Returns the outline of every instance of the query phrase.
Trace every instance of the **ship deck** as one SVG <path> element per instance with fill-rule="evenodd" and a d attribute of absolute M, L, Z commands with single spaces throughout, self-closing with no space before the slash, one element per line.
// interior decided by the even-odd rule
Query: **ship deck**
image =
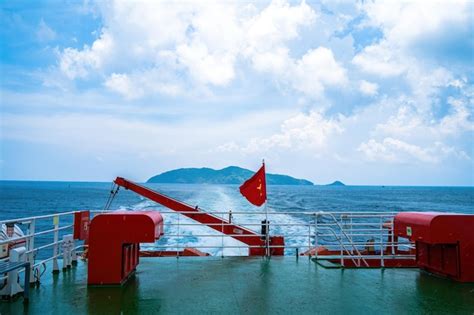
<path fill-rule="evenodd" d="M 24 306 L 22 296 L 12 302 L 0 302 L 0 314 L 109 314 L 156 313 L 179 314 L 200 313 L 253 314 L 276 313 L 362 313 L 457 313 L 474 313 L 474 284 L 463 284 L 429 275 L 414 269 L 326 269 L 303 257 L 274 257 L 269 260 L 249 257 L 183 257 L 181 258 L 142 258 L 135 275 L 123 286 L 87 287 L 87 267 L 85 262 L 79 261 L 79 265 L 57 275 L 52 275 L 50 265 L 42 278 L 41 286 L 30 291 L 30 303 Z"/>

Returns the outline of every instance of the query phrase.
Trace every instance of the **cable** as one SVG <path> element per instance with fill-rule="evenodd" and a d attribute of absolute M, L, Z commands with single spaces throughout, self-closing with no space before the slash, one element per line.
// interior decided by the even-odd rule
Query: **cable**
<path fill-rule="evenodd" d="M 110 205 L 110 201 L 111 197 L 113 194 L 114 187 L 115 183 L 112 182 L 112 185 L 110 189 L 110 192 L 107 199 L 105 206 L 104 205 L 104 210 L 107 210 Z"/>
<path fill-rule="evenodd" d="M 114 183 L 113 184 L 111 188 L 110 193 L 107 200 L 105 207 L 104 205 L 104 210 L 109 210 L 109 209 L 112 204 L 112 203 L 120 188 L 120 186 L 119 186 Z"/>

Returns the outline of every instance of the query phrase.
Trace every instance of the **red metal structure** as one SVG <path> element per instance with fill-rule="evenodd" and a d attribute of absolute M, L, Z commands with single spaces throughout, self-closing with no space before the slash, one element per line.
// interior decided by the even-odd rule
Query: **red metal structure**
<path fill-rule="evenodd" d="M 80 240 L 84 240 L 86 245 L 87 243 L 89 234 L 90 216 L 90 211 L 79 211 L 74 214 L 74 233 L 73 235 L 74 239 Z"/>
<path fill-rule="evenodd" d="M 197 207 L 193 207 L 143 186 L 121 177 L 117 177 L 114 182 L 119 186 L 123 187 L 160 204 L 170 209 L 180 213 L 194 220 L 206 225 L 215 230 L 230 236 L 243 243 L 249 245 L 249 256 L 260 256 L 265 255 L 265 239 L 259 234 L 253 231 L 208 213 L 202 211 Z M 273 236 L 269 238 L 270 253 L 273 255 L 284 255 L 284 240 L 283 236 Z"/>
<path fill-rule="evenodd" d="M 462 282 L 474 282 L 474 215 L 441 213 L 433 212 L 405 212 L 396 215 L 394 221 L 394 232 L 396 236 L 410 239 L 416 243 L 416 260 L 419 267 L 424 270 Z"/>
<path fill-rule="evenodd" d="M 155 211 L 140 212 L 124 211 L 116 211 L 97 215 L 90 222 L 89 241 L 88 284 L 92 285 L 115 284 L 123 284 L 134 271 L 139 262 L 139 243 L 152 243 L 163 234 L 163 219 L 159 212 Z"/>

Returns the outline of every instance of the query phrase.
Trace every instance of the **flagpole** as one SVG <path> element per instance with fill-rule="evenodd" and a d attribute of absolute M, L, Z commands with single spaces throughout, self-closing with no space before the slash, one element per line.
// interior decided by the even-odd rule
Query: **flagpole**
<path fill-rule="evenodd" d="M 267 199 L 264 204 L 265 218 L 266 229 L 265 242 L 265 254 L 267 258 L 270 257 L 269 242 L 269 229 L 268 214 L 267 203 L 268 203 Z M 265 191 L 266 189 L 266 171 L 264 172 L 265 176 Z M 264 168 L 265 165 L 265 162 L 263 158 L 262 160 L 262 164 Z"/>
<path fill-rule="evenodd" d="M 269 245 L 269 229 L 268 214 L 267 207 L 267 203 L 266 201 L 264 205 L 265 213 L 265 221 L 266 227 L 265 244 L 265 250 L 266 248 L 265 254 L 267 258 L 270 256 Z"/>

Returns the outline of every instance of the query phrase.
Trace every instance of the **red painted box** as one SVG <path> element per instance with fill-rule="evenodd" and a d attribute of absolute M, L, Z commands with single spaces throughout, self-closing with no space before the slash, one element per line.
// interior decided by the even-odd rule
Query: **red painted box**
<path fill-rule="evenodd" d="M 160 213 L 155 211 L 148 211 L 144 212 L 134 211 L 116 211 L 95 216 L 91 221 L 89 235 L 88 285 L 100 285 L 123 284 L 135 270 L 139 262 L 139 243 L 152 243 L 163 234 L 163 219 Z"/>
<path fill-rule="evenodd" d="M 416 257 L 418 266 L 424 270 L 462 282 L 474 282 L 474 215 L 450 213 L 426 212 L 407 212 L 397 214 L 394 219 L 394 232 L 396 236 L 408 238 L 416 243 Z"/>

